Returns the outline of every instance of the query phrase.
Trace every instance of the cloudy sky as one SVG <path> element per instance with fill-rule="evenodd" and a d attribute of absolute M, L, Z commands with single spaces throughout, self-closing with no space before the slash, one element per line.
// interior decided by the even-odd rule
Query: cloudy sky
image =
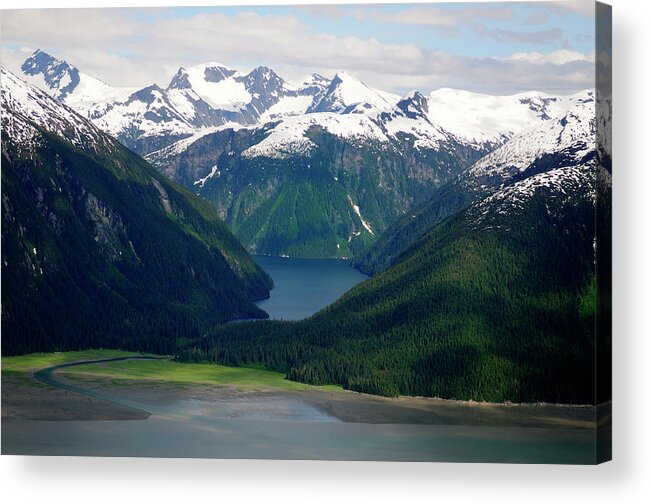
<path fill-rule="evenodd" d="M 438 3 L 423 4 L 347 5 L 203 7 L 187 8 L 2 10 L 1 26 L 2 64 L 15 71 L 32 50 L 40 48 L 115 86 L 142 86 L 155 82 L 164 87 L 179 67 L 209 61 L 217 61 L 242 71 L 262 64 L 271 67 L 287 80 L 299 80 L 310 73 L 317 72 L 330 77 L 339 70 L 346 70 L 373 86 L 400 93 L 413 89 L 428 91 L 444 86 L 500 94 L 533 89 L 557 93 L 568 93 L 594 86 L 594 2 Z"/>

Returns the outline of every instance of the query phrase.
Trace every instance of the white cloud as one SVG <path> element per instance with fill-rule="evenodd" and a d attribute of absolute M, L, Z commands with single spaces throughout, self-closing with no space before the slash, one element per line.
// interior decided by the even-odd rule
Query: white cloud
<path fill-rule="evenodd" d="M 537 52 L 519 53 L 515 53 L 505 58 L 495 58 L 504 61 L 520 61 L 538 64 L 550 63 L 556 65 L 563 65 L 567 63 L 583 61 L 588 62 L 595 62 L 595 53 L 584 54 L 579 52 L 565 49 L 561 49 L 550 53 L 544 54 Z"/>
<path fill-rule="evenodd" d="M 467 6 L 461 9 L 444 9 L 433 6 L 417 6 L 401 10 L 391 13 L 377 13 L 375 17 L 380 20 L 388 22 L 421 25 L 435 26 L 445 28 L 456 28 L 464 24 L 480 19 L 503 20 L 509 20 L 514 18 L 513 10 L 501 3 L 499 7 L 487 5 L 483 5 Z"/>
<path fill-rule="evenodd" d="M 545 2 L 541 4 L 549 9 L 549 10 L 557 12 L 570 11 L 589 17 L 594 17 L 595 13 L 595 2 L 582 0 L 575 1 Z"/>
<path fill-rule="evenodd" d="M 475 23 L 474 28 L 475 33 L 479 38 L 493 40 L 504 43 L 547 44 L 557 42 L 561 40 L 563 36 L 563 30 L 559 28 L 552 28 L 544 30 L 532 31 L 526 31 L 495 28 L 490 28 L 481 23 Z"/>
<path fill-rule="evenodd" d="M 390 44 L 371 38 L 315 33 L 293 15 L 266 15 L 250 12 L 228 15 L 216 11 L 179 19 L 161 16 L 138 17 L 136 10 L 105 9 L 51 11 L 4 11 L 1 22 L 3 37 L 3 63 L 12 68 L 19 67 L 25 55 L 12 47 L 40 47 L 78 67 L 83 71 L 116 86 L 143 86 L 155 82 L 165 87 L 178 67 L 206 61 L 217 60 L 243 70 L 262 64 L 272 67 L 285 78 L 296 81 L 312 71 L 331 76 L 338 70 L 345 69 L 378 88 L 400 92 L 415 88 L 425 91 L 445 86 L 500 93 L 514 92 L 533 88 L 552 91 L 571 91 L 593 86 L 594 60 L 558 52 L 551 55 L 519 55 L 501 60 L 454 55 L 440 51 L 426 50 L 414 44 Z M 493 10 L 495 16 L 509 14 Z"/>

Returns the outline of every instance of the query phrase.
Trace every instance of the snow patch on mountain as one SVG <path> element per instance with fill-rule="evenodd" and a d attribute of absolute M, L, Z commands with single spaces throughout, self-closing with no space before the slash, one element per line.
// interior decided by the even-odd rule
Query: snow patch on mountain
<path fill-rule="evenodd" d="M 250 147 L 242 152 L 242 156 L 250 158 L 259 157 L 267 157 L 273 159 L 281 159 L 293 156 L 308 156 L 317 146 L 305 136 L 306 132 L 313 124 L 302 119 L 296 120 L 289 118 L 273 128 L 267 137 L 257 144 Z"/>
<path fill-rule="evenodd" d="M 253 97 L 247 90 L 244 83 L 240 82 L 234 78 L 240 76 L 240 73 L 219 63 L 205 63 L 187 68 L 187 80 L 192 90 L 201 98 L 214 108 L 224 110 L 233 111 L 237 111 L 250 103 Z"/>
<path fill-rule="evenodd" d="M 31 123 L 63 138 L 69 141 L 79 148 L 94 150 L 101 139 L 101 134 L 92 124 L 65 105 L 56 100 L 40 89 L 20 79 L 5 68 L 0 68 L 1 81 L 0 102 L 2 106 L 2 120 L 3 126 L 12 140 L 20 144 L 24 144 L 33 141 L 38 132 Z"/>
<path fill-rule="evenodd" d="M 352 196 L 348 195 L 348 199 L 356 215 L 357 215 L 365 229 L 372 235 L 375 236 L 375 235 L 370 226 L 364 219 L 361 214 L 359 206 L 353 203 Z"/>
<path fill-rule="evenodd" d="M 262 123 L 273 121 L 289 116 L 295 116 L 305 114 L 307 110 L 313 102 L 313 97 L 309 95 L 299 95 L 297 96 L 287 96 L 280 98 L 278 102 L 260 115 L 259 122 Z"/>
<path fill-rule="evenodd" d="M 217 165 L 214 165 L 211 169 L 210 173 L 206 176 L 195 181 L 194 181 L 193 185 L 197 185 L 201 188 L 203 188 L 205 184 L 208 180 L 212 178 L 216 175 L 219 177 L 221 174 L 220 170 L 219 170 Z"/>
<path fill-rule="evenodd" d="M 498 176 L 505 178 L 522 171 L 546 154 L 561 154 L 577 162 L 595 149 L 595 104 L 593 91 L 587 91 L 575 96 L 575 104 L 565 113 L 549 121 L 543 126 L 534 127 L 520 134 L 479 161 L 468 170 L 467 176 L 477 178 L 483 175 Z"/>
<path fill-rule="evenodd" d="M 400 97 L 396 95 L 375 89 L 365 84 L 346 72 L 339 72 L 335 76 L 319 101 L 310 108 L 307 112 L 333 112 L 342 114 L 355 113 L 368 113 L 386 109 L 394 105 Z"/>
<path fill-rule="evenodd" d="M 459 138 L 468 141 L 478 143 L 490 142 L 491 143 L 500 142 L 528 128 L 546 121 L 568 109 L 576 100 L 576 96 L 557 96 L 536 92 L 523 93 L 507 96 L 494 96 L 447 88 L 442 88 L 430 93 L 428 97 L 428 117 L 430 121 Z"/>
<path fill-rule="evenodd" d="M 159 166 L 163 164 L 169 159 L 185 151 L 188 147 L 207 135 L 229 129 L 237 130 L 246 128 L 246 126 L 235 123 L 230 123 L 220 126 L 200 129 L 189 136 L 181 139 L 163 148 L 145 155 L 144 158 L 153 164 Z"/>
<path fill-rule="evenodd" d="M 384 142 L 390 141 L 383 131 L 370 117 L 361 115 L 341 115 L 333 113 L 313 113 L 295 117 L 288 117 L 271 129 L 270 134 L 260 142 L 244 151 L 243 156 L 248 157 L 262 156 L 272 158 L 283 158 L 295 155 L 309 155 L 316 146 L 306 135 L 310 128 L 321 128 L 331 134 L 354 141 L 358 140 L 362 141 L 373 140 Z"/>
<path fill-rule="evenodd" d="M 594 205 L 596 194 L 594 183 L 595 173 L 595 165 L 594 160 L 584 164 L 562 167 L 545 172 L 536 174 L 501 189 L 472 206 L 470 214 L 474 216 L 476 224 L 490 226 L 492 220 L 498 216 L 507 217 L 506 222 L 513 213 L 524 209 L 528 201 L 538 194 L 542 195 L 548 203 L 557 202 L 564 204 L 578 197 L 589 198 Z M 549 214 L 551 205 L 546 205 Z"/>

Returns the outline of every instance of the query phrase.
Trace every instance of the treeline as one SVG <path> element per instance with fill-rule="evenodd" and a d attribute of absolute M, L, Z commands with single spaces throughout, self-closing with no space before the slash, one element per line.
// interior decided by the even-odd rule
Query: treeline
<path fill-rule="evenodd" d="M 391 396 L 400 394 L 489 401 L 595 403 L 594 344 L 595 293 L 593 244 L 594 230 L 594 207 L 587 197 L 556 208 L 558 199 L 541 196 L 532 198 L 525 209 L 480 225 L 467 210 L 434 229 L 404 254 L 396 265 L 358 286 L 334 304 L 303 322 L 270 321 L 223 326 L 181 350 L 180 359 L 242 365 L 257 364 L 286 373 L 289 379 L 315 384 L 337 383 L 351 390 Z"/>

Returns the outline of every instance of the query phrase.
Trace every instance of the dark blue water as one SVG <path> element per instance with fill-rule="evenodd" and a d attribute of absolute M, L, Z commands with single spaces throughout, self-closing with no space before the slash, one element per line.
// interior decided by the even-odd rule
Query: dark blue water
<path fill-rule="evenodd" d="M 349 266 L 347 261 L 332 259 L 305 259 L 257 256 L 256 260 L 271 276 L 274 282 L 274 288 L 270 294 L 271 298 L 255 303 L 269 314 L 271 319 L 296 320 L 308 317 L 335 301 L 354 286 L 368 278 L 357 270 Z"/>

